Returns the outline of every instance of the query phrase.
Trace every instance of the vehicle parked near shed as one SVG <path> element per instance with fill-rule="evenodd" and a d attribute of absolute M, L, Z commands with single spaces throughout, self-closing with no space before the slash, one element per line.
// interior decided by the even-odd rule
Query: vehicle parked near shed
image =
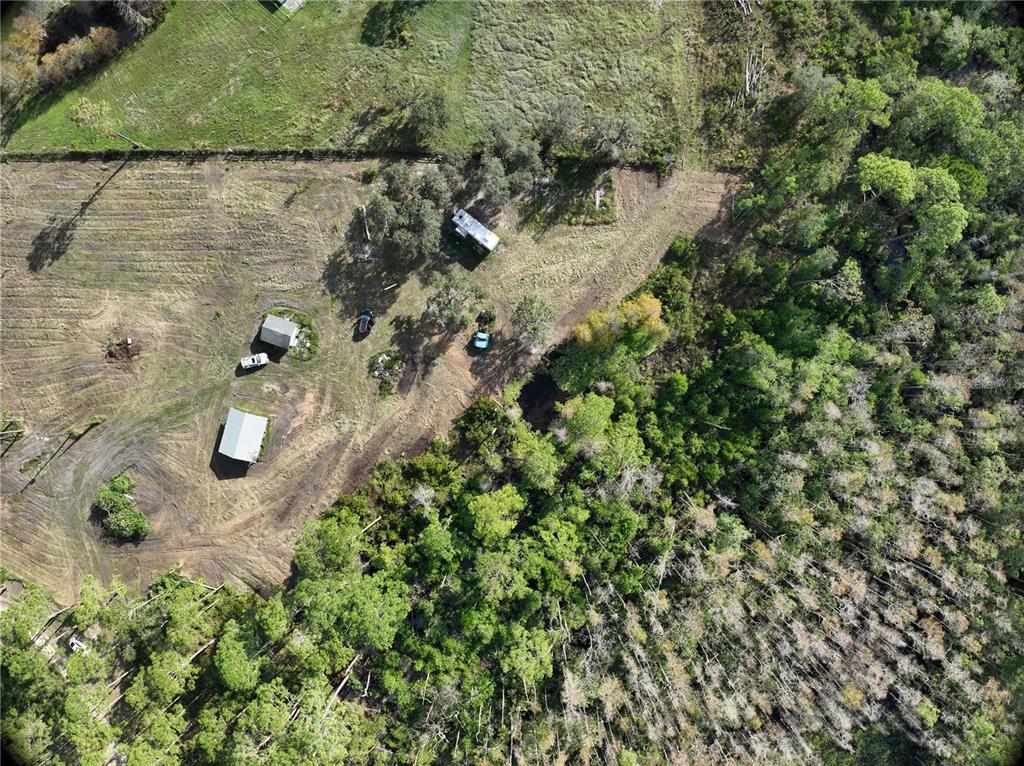
<path fill-rule="evenodd" d="M 240 365 L 242 369 L 251 369 L 264 366 L 269 363 L 269 357 L 267 353 L 260 353 L 248 356 L 241 358 Z"/>

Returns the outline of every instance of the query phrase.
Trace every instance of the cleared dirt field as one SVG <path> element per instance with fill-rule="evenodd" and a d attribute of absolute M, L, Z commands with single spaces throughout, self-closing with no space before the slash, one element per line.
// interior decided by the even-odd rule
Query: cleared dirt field
<path fill-rule="evenodd" d="M 713 233 L 733 179 L 713 172 L 679 173 L 661 187 L 645 172 L 616 171 L 617 224 L 592 227 L 556 226 L 540 234 L 520 226 L 512 213 L 497 225 L 504 248 L 472 269 L 501 315 L 495 348 L 485 356 L 469 357 L 464 336 L 446 342 L 423 331 L 420 319 L 428 292 L 418 272 L 384 280 L 375 262 L 354 261 L 343 251 L 344 234 L 358 205 L 373 191 L 357 179 L 368 163 L 214 161 L 197 162 L 2 164 L 2 407 L 28 423 L 30 434 L 3 453 L 0 557 L 9 571 L 44 584 L 59 598 L 69 599 L 86 571 L 144 584 L 152 574 L 178 564 L 213 581 L 227 579 L 257 587 L 286 577 L 293 543 L 303 525 L 370 469 L 378 456 L 402 454 L 445 432 L 452 417 L 481 393 L 493 391 L 530 362 L 511 354 L 499 327 L 525 292 L 538 292 L 560 310 L 560 337 L 587 311 L 612 304 L 632 289 L 656 263 L 675 233 Z M 251 374 L 237 374 L 237 358 L 248 353 L 263 313 L 273 305 L 291 305 L 311 314 L 321 338 L 317 356 L 303 363 L 290 354 Z M 89 516 L 98 485 L 124 469 L 136 479 L 135 500 L 152 522 L 151 535 L 139 545 L 110 545 Z M 227 408 L 241 400 L 272 415 L 272 436 L 263 461 L 243 475 L 213 458 Z M 382 400 L 366 370 L 371 354 L 395 344 L 410 360 L 397 394 Z M 108 338 L 128 334 L 143 351 L 134 361 L 106 361 Z M 364 304 L 380 311 L 376 329 L 361 342 L 353 337 L 352 322 Z M 97 416 L 104 420 L 75 441 L 67 432 Z"/>

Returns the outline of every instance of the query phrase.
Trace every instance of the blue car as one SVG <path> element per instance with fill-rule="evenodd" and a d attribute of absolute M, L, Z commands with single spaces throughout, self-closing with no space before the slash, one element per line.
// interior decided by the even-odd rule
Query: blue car
<path fill-rule="evenodd" d="M 472 342 L 473 347 L 477 349 L 484 350 L 488 348 L 490 343 L 490 336 L 488 333 L 481 331 L 477 331 L 474 336 Z"/>

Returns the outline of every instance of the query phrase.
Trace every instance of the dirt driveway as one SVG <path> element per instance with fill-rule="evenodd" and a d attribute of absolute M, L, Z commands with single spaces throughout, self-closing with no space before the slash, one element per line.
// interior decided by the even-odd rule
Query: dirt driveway
<path fill-rule="evenodd" d="M 398 455 L 444 433 L 451 419 L 478 394 L 497 389 L 524 362 L 501 353 L 470 359 L 463 338 L 445 344 L 418 329 L 427 291 L 415 273 L 388 290 L 374 264 L 355 261 L 343 252 L 344 233 L 372 189 L 358 179 L 368 163 L 213 161 L 197 162 L 1 164 L 3 222 L 0 320 L 2 407 L 28 423 L 30 434 L 3 453 L 0 556 L 9 571 L 46 585 L 59 599 L 70 600 L 84 572 L 145 584 L 154 573 L 176 565 L 216 582 L 225 579 L 257 587 L 279 582 L 287 575 L 293 542 L 303 526 L 369 470 L 380 455 Z M 539 235 L 509 217 L 497 226 L 505 247 L 472 270 L 489 291 L 502 319 L 527 291 L 545 296 L 560 311 L 560 336 L 589 310 L 611 304 L 630 291 L 655 264 L 675 233 L 713 230 L 732 179 L 715 173 L 680 173 L 660 188 L 649 174 L 620 170 L 616 175 L 619 222 L 595 227 L 556 226 Z M 248 352 L 263 313 L 273 305 L 291 305 L 311 314 L 321 337 L 319 353 L 307 362 L 289 355 L 252 374 L 237 374 L 237 359 Z M 152 534 L 140 545 L 114 546 L 102 540 L 88 510 L 100 484 L 124 469 L 136 479 L 135 500 L 152 522 Z M 272 436 L 264 461 L 242 474 L 213 460 L 217 437 L 229 406 L 243 400 L 272 415 Z M 366 370 L 371 355 L 396 344 L 413 358 L 398 394 L 381 400 Z M 107 361 L 105 352 L 109 338 L 130 335 L 142 354 L 134 361 Z M 382 311 L 370 337 L 356 341 L 351 323 L 364 303 Z M 77 440 L 68 435 L 94 418 L 103 419 Z"/>

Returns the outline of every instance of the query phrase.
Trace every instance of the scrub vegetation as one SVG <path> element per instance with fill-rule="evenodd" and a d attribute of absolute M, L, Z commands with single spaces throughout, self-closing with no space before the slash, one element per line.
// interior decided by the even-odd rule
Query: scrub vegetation
<path fill-rule="evenodd" d="M 122 542 L 142 540 L 149 532 L 149 523 L 145 516 L 135 507 L 130 493 L 134 486 L 132 479 L 123 472 L 101 487 L 95 501 L 95 506 L 102 515 L 102 525 L 107 534 L 114 540 Z"/>

